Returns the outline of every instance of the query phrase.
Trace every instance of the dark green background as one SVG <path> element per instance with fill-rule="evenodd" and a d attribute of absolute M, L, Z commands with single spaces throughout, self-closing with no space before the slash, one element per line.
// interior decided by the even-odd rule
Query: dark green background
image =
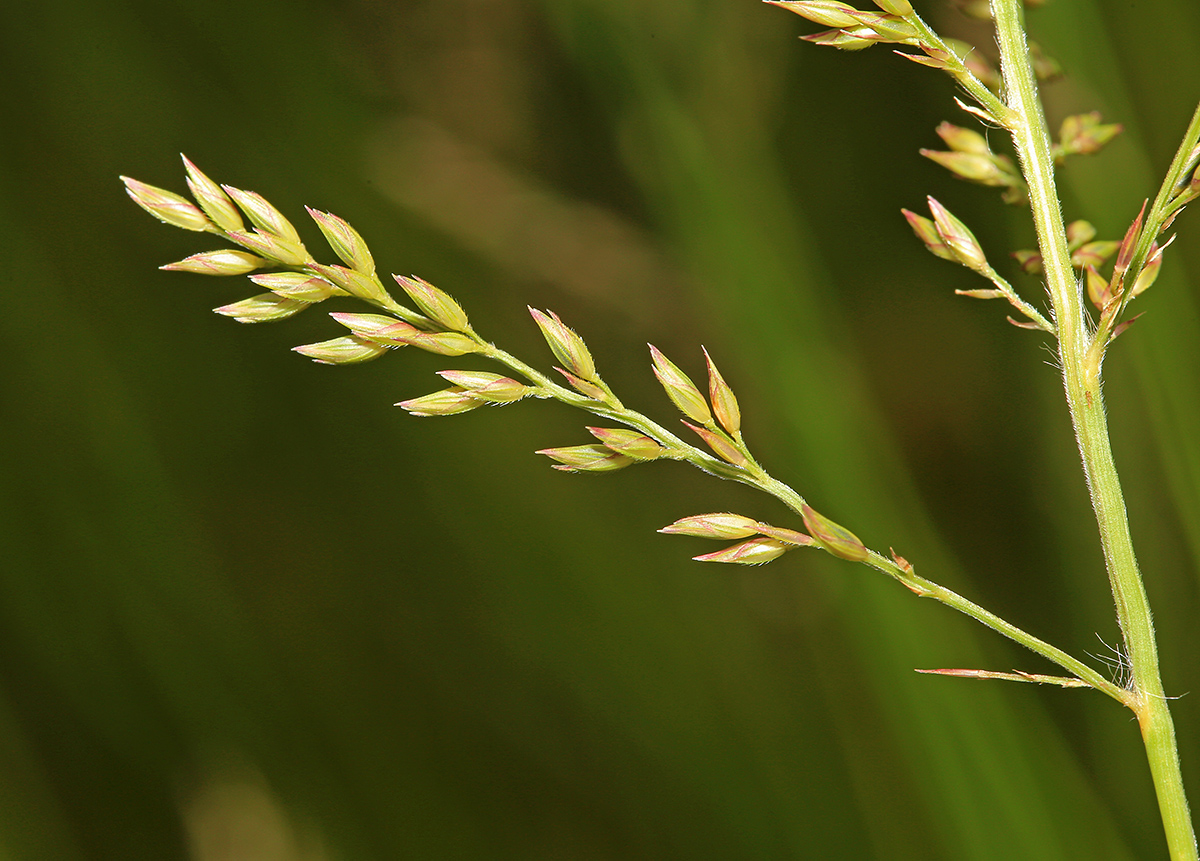
<path fill-rule="evenodd" d="M 420 274 L 462 300 L 479 332 L 545 368 L 552 362 L 523 306 L 551 307 L 582 334 L 622 399 L 667 423 L 675 414 L 648 371 L 647 340 L 699 378 L 703 342 L 741 398 L 748 441 L 771 470 L 877 549 L 893 546 L 925 573 L 1072 652 L 1111 660 L 1118 633 L 1056 374 L 1043 337 L 1007 326 L 1004 306 L 952 295 L 981 283 L 922 250 L 898 214 L 933 193 L 973 227 L 994 260 L 1033 241 L 1023 214 L 917 156 L 941 119 L 967 124 L 948 79 L 877 48 L 851 56 L 797 42 L 806 22 L 753 0 L 159 1 L 7 3 L 0 35 L 0 257 L 3 261 L 0 529 L 0 857 L 7 859 L 1107 859 L 1162 858 L 1165 851 L 1138 734 L 1129 714 L 1099 694 L 918 676 L 913 667 L 1049 668 L 1036 657 L 870 571 L 805 551 L 752 570 L 689 562 L 716 545 L 653 532 L 680 516 L 724 509 L 797 527 L 773 501 L 669 463 L 598 477 L 556 474 L 534 449 L 587 442 L 584 414 L 535 402 L 445 419 L 413 419 L 390 404 L 438 388 L 434 370 L 483 365 L 406 350 L 356 369 L 313 366 L 287 348 L 338 334 L 321 309 L 273 326 L 242 327 L 207 310 L 254 293 L 245 281 L 157 272 L 155 266 L 214 246 L 209 238 L 161 226 L 127 201 L 118 173 L 182 192 L 181 150 L 217 180 L 261 192 L 296 220 L 311 250 L 325 247 L 300 205 L 336 211 L 367 236 L 381 270 Z M 1161 278 L 1107 364 L 1113 438 L 1158 628 L 1168 691 L 1182 695 L 1200 686 L 1197 577 L 1200 546 L 1200 344 L 1196 216 L 1187 212 Z M 1200 93 L 1200 8 L 1191 0 L 1052 0 L 1030 27 L 1070 74 L 1046 92 L 1052 119 L 1098 107 L 1129 130 L 1103 154 L 1063 170 L 1065 210 L 1116 239 L 1157 184 Z M 1186 780 L 1200 798 L 1200 699 L 1174 703 Z M 916 4 L 943 32 L 991 43 L 986 31 L 932 0 Z M 216 834 L 257 830 L 266 849 L 212 850 Z"/>

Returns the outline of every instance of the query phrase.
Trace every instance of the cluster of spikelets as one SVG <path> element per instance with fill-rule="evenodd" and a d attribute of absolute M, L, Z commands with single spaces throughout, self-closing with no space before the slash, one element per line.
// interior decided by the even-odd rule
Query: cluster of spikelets
<path fill-rule="evenodd" d="M 1156 237 L 1149 237 L 1149 244 L 1131 278 L 1130 271 L 1144 236 L 1143 224 L 1146 213 L 1146 203 L 1121 240 L 1096 240 L 1097 230 L 1089 221 L 1078 220 L 1067 225 L 1066 232 L 1071 263 L 1077 272 L 1081 287 L 1097 310 L 1095 341 L 1101 351 L 1137 318 L 1117 322 L 1128 303 L 1149 288 L 1158 278 L 1165 249 L 1176 239 L 1173 235 L 1160 245 Z M 932 220 L 906 209 L 902 211 L 914 232 L 934 256 L 961 264 L 992 282 L 992 288 L 955 291 L 960 295 L 983 299 L 1005 298 L 1028 319 L 1023 321 L 1007 318 L 1016 326 L 1056 333 L 1053 323 L 1017 294 L 1011 285 L 990 265 L 976 237 L 965 224 L 932 197 L 927 198 Z M 951 145 L 951 152 L 921 151 L 959 176 L 985 185 L 1005 185 L 1007 202 L 1025 202 L 1023 182 L 1018 175 L 1010 182 L 1008 157 L 991 154 L 981 134 L 942 123 L 937 132 Z M 1104 142 L 1120 131 L 1120 125 L 1100 125 L 1096 114 L 1067 118 L 1060 143 L 1055 145 L 1055 154 L 1095 153 Z M 1186 204 L 1200 196 L 1200 167 L 1188 182 L 1180 187 L 1169 203 L 1171 210 L 1156 231 L 1162 234 Z M 1025 273 L 1036 274 L 1042 271 L 1042 255 L 1036 250 L 1019 250 L 1011 253 Z M 1090 127 L 1096 133 L 1080 146 L 1078 137 L 1068 145 L 1069 126 L 1082 119 L 1097 119 Z M 952 157 L 964 154 L 976 155 L 993 165 L 993 172 Z M 1098 269 L 1115 255 L 1110 276 L 1106 279 Z M 1010 197 L 1007 192 L 1021 190 L 1021 197 Z"/>
<path fill-rule="evenodd" d="M 374 258 L 360 234 L 340 217 L 309 208 L 308 212 L 342 263 L 330 265 L 318 263 L 304 246 L 294 226 L 260 194 L 215 183 L 184 156 L 186 180 L 195 202 L 172 192 L 122 176 L 129 196 L 142 208 L 165 223 L 188 230 L 214 234 L 240 246 L 200 253 L 161 267 L 165 270 L 224 276 L 247 275 L 254 284 L 269 291 L 213 310 L 243 323 L 279 321 L 332 297 L 355 297 L 383 313 L 330 313 L 349 333 L 329 340 L 298 346 L 295 351 L 323 364 L 353 364 L 371 360 L 406 345 L 444 356 L 477 355 L 501 363 L 525 380 L 479 370 L 445 370 L 438 372 L 450 387 L 396 404 L 416 416 L 446 416 L 532 397 L 557 400 L 616 421 L 625 427 L 588 427 L 597 443 L 541 450 L 561 471 L 601 473 L 659 459 L 686 461 L 714 475 L 759 487 L 780 498 L 800 514 L 808 533 L 777 527 L 734 514 L 718 513 L 683 518 L 660 531 L 738 542 L 695 559 L 759 565 L 800 546 L 815 546 L 848 560 L 863 561 L 870 553 L 852 533 L 814 511 L 800 496 L 768 475 L 755 461 L 742 438 L 740 409 L 735 395 L 705 350 L 708 380 L 707 398 L 684 372 L 651 344 L 652 370 L 687 425 L 708 447 L 708 452 L 687 443 L 643 415 L 625 407 L 599 375 L 593 358 L 582 338 L 551 311 L 529 310 L 558 363 L 565 387 L 477 335 L 462 308 L 450 295 L 417 277 L 391 276 L 416 308 L 396 302 L 376 273 Z"/>
<path fill-rule="evenodd" d="M 958 106 L 991 127 L 1010 130 L 1007 107 L 999 97 L 1000 75 L 973 45 L 936 35 L 916 14 L 907 0 L 874 0 L 882 12 L 859 10 L 839 0 L 766 0 L 829 29 L 802 37 L 808 41 L 845 50 L 857 50 L 883 43 L 916 50 L 895 50 L 902 57 L 952 75 L 975 104 L 956 99 Z M 1128 303 L 1153 284 L 1161 267 L 1163 253 L 1174 237 L 1160 244 L 1158 239 L 1186 204 L 1200 196 L 1200 167 L 1179 184 L 1155 213 L 1154 231 L 1144 230 L 1145 205 L 1121 241 L 1096 241 L 1096 230 L 1088 221 L 1076 221 L 1068 226 L 1069 250 L 1081 287 L 1098 312 L 1093 324 L 1093 349 L 1098 355 L 1137 318 L 1121 320 Z M 992 282 L 992 288 L 955 291 L 976 298 L 1004 298 L 1027 319 L 1009 319 L 1014 325 L 1056 334 L 1054 323 L 1021 297 L 989 263 L 975 235 L 932 196 L 927 201 L 933 219 L 902 210 L 912 229 L 934 255 L 963 265 Z M 984 134 L 943 122 L 936 130 L 948 150 L 921 149 L 921 154 L 948 169 L 955 176 L 978 184 L 1000 188 L 1005 203 L 1027 203 L 1027 183 L 1009 156 L 995 153 Z M 1070 156 L 1096 153 L 1123 130 L 1119 124 L 1105 124 L 1097 111 L 1065 118 L 1050 152 L 1056 165 Z M 1061 66 L 1030 42 L 1030 61 L 1037 77 L 1044 80 L 1061 74 Z M 1023 250 L 1012 253 L 1025 272 L 1040 273 L 1043 260 L 1038 252 Z M 987 0 L 956 0 L 964 13 L 984 20 L 992 17 Z M 1116 254 L 1110 277 L 1101 276 L 1099 267 Z M 1200 159 L 1200 147 L 1186 160 L 1190 170 Z"/>
<path fill-rule="evenodd" d="M 1132 319 L 1116 324 L 1115 315 L 1154 283 L 1161 268 L 1163 253 L 1174 237 L 1161 244 L 1154 239 L 1129 291 L 1123 288 L 1142 230 L 1145 206 L 1120 241 L 1096 239 L 1097 230 L 1089 221 L 1077 220 L 1067 226 L 1068 252 L 1089 298 L 1101 316 L 1097 326 L 1107 332 L 1108 343 L 1132 323 Z M 1028 318 L 1027 322 L 1009 319 L 1014 325 L 1056 333 L 1053 324 L 1017 295 L 1011 286 L 992 268 L 973 233 L 933 197 L 928 199 L 932 220 L 907 210 L 901 210 L 915 233 L 935 256 L 959 263 L 993 282 L 993 289 L 957 290 L 957 294 L 980 298 L 1005 298 Z M 1003 199 L 1010 203 L 1027 203 L 1025 182 L 1008 156 L 993 153 L 984 135 L 943 122 L 936 131 L 949 147 L 949 151 L 921 150 L 922 155 L 949 169 L 956 176 L 979 184 L 1004 188 Z M 1103 124 L 1097 112 L 1066 117 L 1052 150 L 1056 163 L 1071 155 L 1096 153 L 1123 129 L 1119 124 Z M 1200 169 L 1188 184 L 1179 190 L 1174 211 L 1158 230 L 1164 231 L 1185 204 L 1200 194 Z M 1042 255 L 1035 250 L 1019 250 L 1011 253 L 1025 273 L 1036 274 L 1042 271 Z M 1116 254 L 1110 278 L 1103 277 L 1098 269 Z"/>

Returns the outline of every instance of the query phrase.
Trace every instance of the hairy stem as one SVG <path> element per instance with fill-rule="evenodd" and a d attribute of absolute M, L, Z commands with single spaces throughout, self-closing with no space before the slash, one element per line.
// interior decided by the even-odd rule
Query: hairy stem
<path fill-rule="evenodd" d="M 1121 488 L 1113 459 L 1102 400 L 1100 359 L 1089 351 L 1089 331 L 1081 294 L 1072 267 L 1054 176 L 1051 143 L 1027 49 L 1020 0 L 992 0 L 997 30 L 1007 102 L 1014 115 L 1009 126 L 1028 183 L 1030 200 L 1056 323 L 1066 396 L 1096 517 L 1117 615 L 1132 670 L 1129 704 L 1139 719 L 1172 860 L 1197 859 L 1197 848 L 1183 786 L 1172 721 L 1159 672 L 1156 642 L 1150 610 L 1133 549 Z"/>

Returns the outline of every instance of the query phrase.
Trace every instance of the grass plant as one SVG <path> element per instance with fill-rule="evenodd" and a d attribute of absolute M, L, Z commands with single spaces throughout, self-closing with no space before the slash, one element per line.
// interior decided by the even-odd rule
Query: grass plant
<path fill-rule="evenodd" d="M 738 398 L 706 350 L 703 354 L 706 379 L 699 384 L 655 346 L 649 347 L 651 368 L 688 431 L 683 436 L 623 402 L 602 377 L 582 335 L 551 310 L 529 309 L 554 358 L 556 378 L 500 347 L 478 332 L 461 306 L 449 294 L 416 276 L 392 276 L 399 294 L 378 275 L 374 256 L 362 236 L 344 220 L 328 212 L 308 211 L 340 262 L 318 263 L 288 218 L 257 193 L 217 184 L 185 157 L 186 181 L 193 199 L 125 177 L 128 194 L 149 213 L 175 227 L 218 236 L 234 246 L 201 252 L 161 268 L 223 277 L 245 275 L 264 292 L 214 310 L 245 324 L 283 320 L 331 298 L 352 297 L 370 306 L 369 312 L 332 312 L 344 334 L 294 349 L 319 363 L 342 365 L 375 360 L 406 346 L 448 357 L 474 356 L 500 366 L 501 373 L 463 367 L 439 371 L 447 386 L 396 404 L 414 416 L 447 416 L 530 399 L 553 400 L 586 411 L 605 423 L 586 427 L 594 441 L 542 449 L 558 471 L 604 473 L 661 460 L 686 462 L 713 476 L 742 483 L 779 499 L 792 517 L 782 526 L 730 512 L 696 513 L 662 527 L 661 532 L 723 542 L 721 548 L 693 557 L 699 561 L 746 565 L 763 564 L 795 551 L 828 553 L 888 575 L 912 592 L 953 608 L 1052 662 L 1063 674 L 961 668 L 922 670 L 940 675 L 1096 689 L 1133 712 L 1141 730 L 1171 859 L 1197 859 L 1196 842 L 1184 790 L 1169 698 L 1162 682 L 1151 610 L 1139 571 L 1106 423 L 1102 365 L 1111 346 L 1135 321 L 1130 304 L 1154 284 L 1173 238 L 1168 229 L 1186 204 L 1200 196 L 1200 111 L 1198 107 L 1154 198 L 1132 217 L 1124 236 L 1101 239 L 1087 220 L 1064 220 L 1055 169 L 1069 158 L 1096 153 L 1122 129 L 1091 112 L 1069 116 L 1051 136 L 1038 88 L 1038 79 L 1060 74 L 1056 64 L 1028 41 L 1021 0 L 960 3 L 994 24 L 1000 68 L 992 68 L 978 48 L 938 35 L 905 0 L 876 0 L 877 9 L 859 10 L 837 0 L 768 0 L 828 29 L 805 37 L 816 44 L 851 51 L 892 44 L 901 57 L 950 75 L 962 91 L 958 105 L 983 131 L 944 123 L 936 130 L 948 149 L 921 152 L 962 179 L 999 189 L 1004 203 L 1027 208 L 1038 238 L 1038 249 L 1013 252 L 1023 269 L 1044 281 L 1047 305 L 1023 295 L 996 269 L 971 229 L 932 196 L 927 215 L 903 210 L 916 236 L 932 254 L 980 275 L 988 286 L 956 292 L 978 299 L 1003 299 L 1013 309 L 1008 321 L 1052 345 L 1090 494 L 1121 634 L 1120 662 L 1128 671 L 1116 679 L 927 578 L 895 550 L 867 547 L 851 530 L 817 511 L 801 493 L 766 472 L 745 441 Z M 1012 156 L 992 148 L 1004 135 L 1011 139 Z"/>

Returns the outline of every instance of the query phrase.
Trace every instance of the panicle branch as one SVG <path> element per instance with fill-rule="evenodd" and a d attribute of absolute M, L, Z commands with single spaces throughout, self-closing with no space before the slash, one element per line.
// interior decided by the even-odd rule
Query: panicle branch
<path fill-rule="evenodd" d="M 950 674 L 1094 687 L 1119 698 L 1124 695 L 1083 664 L 917 574 L 904 558 L 871 551 L 853 532 L 813 509 L 798 493 L 763 470 L 744 443 L 740 403 L 706 349 L 703 353 L 708 384 L 703 389 L 656 347 L 650 344 L 651 370 L 704 448 L 689 444 L 648 417 L 624 406 L 601 376 L 585 340 L 553 311 L 529 308 L 566 386 L 478 336 L 459 302 L 420 277 L 392 275 L 411 307 L 397 301 L 377 276 L 375 259 L 363 237 L 344 218 L 312 208 L 306 210 L 340 262 L 323 264 L 311 256 L 294 225 L 261 194 L 215 183 L 185 157 L 186 182 L 194 200 L 124 177 L 130 198 L 160 221 L 189 230 L 215 234 L 236 246 L 196 254 L 162 268 L 209 275 L 248 275 L 251 282 L 267 291 L 215 309 L 243 323 L 284 319 L 328 299 L 352 297 L 373 307 L 374 313 L 333 311 L 331 317 L 348 331 L 347 335 L 296 347 L 295 351 L 323 364 L 357 364 L 409 346 L 444 356 L 477 356 L 504 365 L 513 376 L 471 369 L 438 371 L 449 387 L 397 403 L 414 416 L 445 416 L 532 398 L 557 400 L 621 425 L 586 428 L 596 442 L 539 450 L 558 470 L 577 473 L 609 472 L 657 460 L 685 461 L 711 474 L 753 486 L 783 501 L 799 517 L 805 531 L 776 526 L 732 513 L 694 515 L 676 520 L 660 532 L 735 542 L 696 560 L 747 565 L 765 564 L 799 547 L 811 547 L 885 572 L 921 597 L 932 597 L 980 621 L 1069 670 L 1070 678 L 984 671 L 937 671 Z M 1014 113 L 994 92 L 999 76 L 972 47 L 939 37 L 918 17 L 907 0 L 875 0 L 878 10 L 863 11 L 837 0 L 767 0 L 830 29 L 804 38 L 850 51 L 885 42 L 909 48 L 900 55 L 953 76 L 973 102 L 958 105 L 990 126 L 1012 128 Z M 1151 284 L 1167 243 L 1147 245 L 1140 215 L 1122 243 L 1095 241 L 1095 229 L 1085 222 L 1074 223 L 1071 249 L 1092 300 L 1114 323 L 1121 307 Z M 1026 318 L 1016 324 L 1056 334 L 1055 325 L 1025 300 L 994 270 L 971 229 L 930 196 L 930 219 L 904 209 L 904 217 L 931 253 L 970 269 L 991 282 L 990 289 L 958 292 L 979 298 L 1004 298 Z M 936 131 L 948 149 L 920 151 L 962 179 L 1002 189 L 1005 201 L 1020 204 L 1028 198 L 1025 180 L 1009 156 L 994 152 L 984 134 L 943 122 Z M 1055 158 L 1096 151 L 1121 129 L 1087 113 L 1064 121 Z M 1200 179 L 1176 171 L 1156 228 L 1200 194 Z M 1105 282 L 1095 269 L 1114 253 L 1118 256 L 1112 278 Z M 1016 253 L 1026 271 L 1036 271 L 1041 259 L 1035 251 Z M 1185 160 L 1190 171 L 1200 159 L 1200 148 L 1194 140 Z M 1120 325 L 1108 325 L 1108 341 L 1120 332 Z"/>
<path fill-rule="evenodd" d="M 332 319 L 349 331 L 346 335 L 295 347 L 295 351 L 321 364 L 346 365 L 373 360 L 407 345 L 443 356 L 476 355 L 506 366 L 515 376 L 477 370 L 439 370 L 449 387 L 397 403 L 413 416 L 448 416 L 531 398 L 557 400 L 614 422 L 621 427 L 587 427 L 596 443 L 541 449 L 559 471 L 598 474 L 658 460 L 684 461 L 708 473 L 753 486 L 784 502 L 800 519 L 806 531 L 776 526 L 731 513 L 684 516 L 660 532 L 736 542 L 694 558 L 700 561 L 760 565 L 801 547 L 812 547 L 886 572 L 920 596 L 933 597 L 977 618 L 1079 674 L 1066 656 L 1057 656 L 1025 632 L 988 621 L 984 611 L 916 575 L 912 566 L 893 553 L 891 560 L 867 548 L 853 532 L 814 510 L 796 491 L 769 475 L 752 456 L 743 438 L 740 402 L 706 349 L 703 353 L 707 377 L 706 393 L 656 347 L 650 345 L 651 369 L 686 425 L 709 451 L 687 443 L 648 417 L 624 406 L 598 373 L 593 356 L 581 336 L 552 311 L 529 309 L 569 388 L 478 336 L 461 306 L 445 292 L 417 276 L 392 276 L 416 309 L 397 302 L 376 274 L 375 260 L 362 236 L 345 219 L 308 207 L 308 213 L 340 261 L 339 265 L 320 263 L 311 256 L 293 224 L 260 194 L 213 182 L 185 156 L 186 181 L 195 201 L 125 177 L 126 190 L 138 205 L 166 223 L 188 230 L 216 234 L 238 247 L 203 252 L 162 267 L 166 270 L 225 276 L 248 275 L 251 282 L 267 291 L 214 310 L 245 324 L 284 319 L 331 298 L 353 298 L 371 305 L 376 312 L 331 312 Z M 877 0 L 884 14 L 859 12 L 833 0 L 777 4 L 847 26 L 861 36 L 870 28 L 873 40 L 909 39 L 912 11 L 905 0 Z M 932 252 L 998 280 L 970 231 L 931 197 L 932 221 L 906 212 L 911 224 Z M 980 142 L 962 131 L 942 130 L 953 151 L 984 155 Z M 995 291 L 1022 307 L 1006 283 Z M 1052 329 L 1033 309 L 1021 308 L 1043 328 Z"/>

